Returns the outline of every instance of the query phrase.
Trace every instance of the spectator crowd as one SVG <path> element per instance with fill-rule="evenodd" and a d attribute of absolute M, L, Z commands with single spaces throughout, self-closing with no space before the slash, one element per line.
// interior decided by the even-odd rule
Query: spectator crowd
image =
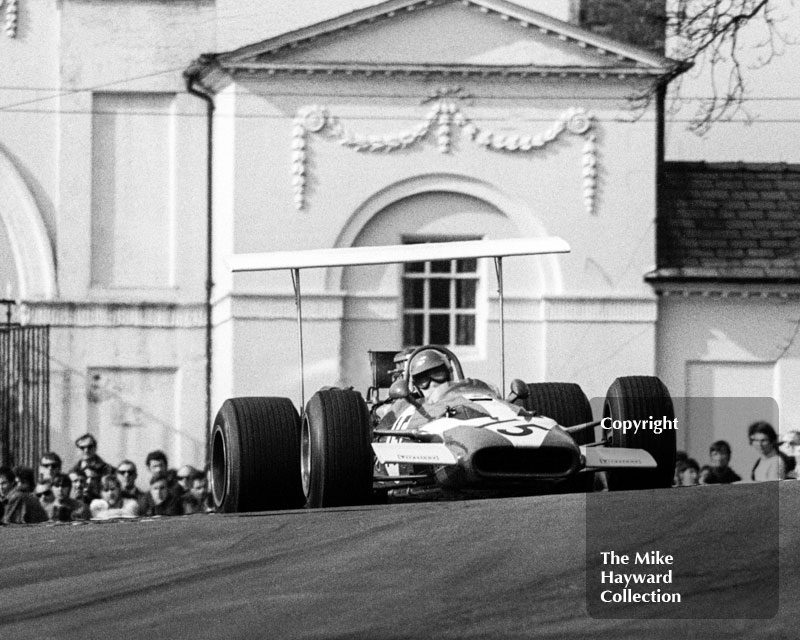
<path fill-rule="evenodd" d="M 78 461 L 67 471 L 63 470 L 61 457 L 56 452 L 47 452 L 41 457 L 38 478 L 33 468 L 21 466 L 12 468 L 0 465 L 0 523 L 5 524 L 36 523 L 50 521 L 63 522 L 145 516 L 171 516 L 213 512 L 206 472 L 187 464 L 176 470 L 169 468 L 167 456 L 161 449 L 150 452 L 144 461 L 149 475 L 148 490 L 141 490 L 137 484 L 138 470 L 134 461 L 124 459 L 114 468 L 97 454 L 97 440 L 88 432 L 74 442 L 81 453 Z M 752 481 L 798 479 L 797 463 L 800 459 L 800 431 L 790 431 L 779 440 L 777 433 L 769 423 L 759 420 L 748 427 L 749 442 L 759 456 L 746 479 Z M 730 467 L 732 448 L 726 440 L 718 440 L 709 447 L 709 464 L 701 467 L 696 460 L 679 451 L 676 460 L 674 486 L 680 487 L 740 482 L 743 478 Z"/>
<path fill-rule="evenodd" d="M 207 473 L 190 465 L 185 465 L 176 470 L 169 468 L 167 456 L 161 449 L 150 452 L 144 461 L 149 475 L 148 489 L 144 491 L 137 486 L 138 470 L 134 462 L 126 458 L 113 467 L 97 454 L 97 441 L 93 435 L 86 433 L 74 442 L 80 452 L 78 461 L 67 470 L 63 469 L 61 456 L 54 452 L 47 452 L 41 457 L 38 474 L 30 467 L 20 466 L 12 468 L 0 465 L 0 521 L 4 524 L 36 523 L 50 521 L 63 522 L 143 516 L 173 516 L 212 512 L 213 508 L 208 488 Z"/>
<path fill-rule="evenodd" d="M 750 444 L 759 456 L 746 479 L 755 482 L 775 480 L 798 479 L 797 463 L 800 459 L 800 431 L 788 431 L 780 440 L 772 425 L 764 421 L 757 421 L 750 425 L 747 433 Z M 732 452 L 730 444 L 724 440 L 719 440 L 711 444 L 709 451 L 709 464 L 701 467 L 696 460 L 679 451 L 676 460 L 674 486 L 681 487 L 714 484 L 726 484 L 743 481 L 742 477 L 730 467 Z"/>

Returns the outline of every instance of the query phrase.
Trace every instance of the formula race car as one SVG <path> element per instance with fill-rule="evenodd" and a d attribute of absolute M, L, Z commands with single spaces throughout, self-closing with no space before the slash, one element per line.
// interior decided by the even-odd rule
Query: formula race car
<path fill-rule="evenodd" d="M 600 420 L 595 420 L 589 400 L 577 384 L 512 381 L 506 397 L 488 383 L 466 377 L 456 354 L 443 346 L 425 345 L 395 353 L 373 352 L 373 385 L 365 396 L 351 388 L 322 388 L 311 396 L 300 415 L 289 398 L 253 397 L 227 399 L 216 416 L 211 435 L 212 492 L 216 509 L 226 512 L 354 505 L 392 500 L 478 497 L 588 491 L 595 485 L 595 472 L 600 471 L 609 490 L 671 487 L 676 449 L 673 406 L 668 390 L 658 378 L 646 376 L 618 377 L 607 391 Z M 560 239 L 547 238 L 528 241 L 476 241 L 406 246 L 339 250 L 337 258 L 328 250 L 279 254 L 249 254 L 234 262 L 234 270 L 292 268 L 300 322 L 299 267 L 383 263 L 469 257 L 493 257 L 498 268 L 502 323 L 502 256 L 568 251 Z"/>

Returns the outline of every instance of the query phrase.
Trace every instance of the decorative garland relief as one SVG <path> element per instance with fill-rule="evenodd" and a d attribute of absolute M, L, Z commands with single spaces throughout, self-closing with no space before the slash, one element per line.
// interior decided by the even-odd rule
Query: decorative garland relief
<path fill-rule="evenodd" d="M 5 5 L 5 13 L 3 23 L 3 29 L 6 35 L 11 38 L 15 38 L 17 34 L 18 16 L 18 0 L 0 0 L 0 6 Z"/>
<path fill-rule="evenodd" d="M 466 117 L 455 102 L 447 99 L 439 99 L 429 112 L 425 120 L 415 127 L 397 133 L 381 135 L 361 135 L 350 132 L 323 106 L 313 105 L 300 108 L 293 122 L 292 139 L 292 179 L 295 206 L 299 210 L 304 208 L 307 176 L 306 151 L 309 134 L 328 135 L 344 146 L 360 152 L 389 152 L 407 148 L 421 142 L 434 131 L 437 148 L 442 153 L 450 153 L 453 126 L 460 127 L 470 140 L 484 149 L 498 152 L 525 153 L 546 147 L 566 132 L 584 137 L 585 141 L 582 152 L 582 181 L 584 206 L 589 214 L 594 214 L 595 197 L 597 185 L 597 145 L 592 114 L 581 108 L 569 108 L 545 131 L 535 134 L 499 134 L 475 124 Z"/>

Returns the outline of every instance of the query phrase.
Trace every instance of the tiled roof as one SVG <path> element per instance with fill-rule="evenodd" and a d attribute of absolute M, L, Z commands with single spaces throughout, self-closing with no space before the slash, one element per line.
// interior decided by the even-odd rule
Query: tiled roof
<path fill-rule="evenodd" d="M 800 165 L 789 164 L 711 163 L 689 163 L 667 162 L 659 187 L 659 213 L 657 229 L 657 270 L 645 276 L 648 281 L 707 281 L 800 283 Z"/>
<path fill-rule="evenodd" d="M 651 51 L 663 55 L 665 50 L 666 20 L 666 3 L 662 0 L 580 0 L 578 14 L 579 23 L 581 27 Z"/>

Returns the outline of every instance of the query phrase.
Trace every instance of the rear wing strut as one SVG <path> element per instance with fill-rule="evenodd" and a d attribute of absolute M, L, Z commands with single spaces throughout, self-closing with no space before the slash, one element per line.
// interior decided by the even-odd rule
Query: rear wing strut
<path fill-rule="evenodd" d="M 302 315 L 300 280 L 300 269 L 405 263 L 472 258 L 493 258 L 496 269 L 500 304 L 502 389 L 505 389 L 505 340 L 504 321 L 503 258 L 511 256 L 538 255 L 570 252 L 570 248 L 566 241 L 557 237 L 541 237 L 537 238 L 524 238 L 465 241 L 322 249 L 236 254 L 231 257 L 230 264 L 232 272 L 266 271 L 286 269 L 291 271 L 297 312 L 301 376 L 301 412 L 305 405 Z"/>

